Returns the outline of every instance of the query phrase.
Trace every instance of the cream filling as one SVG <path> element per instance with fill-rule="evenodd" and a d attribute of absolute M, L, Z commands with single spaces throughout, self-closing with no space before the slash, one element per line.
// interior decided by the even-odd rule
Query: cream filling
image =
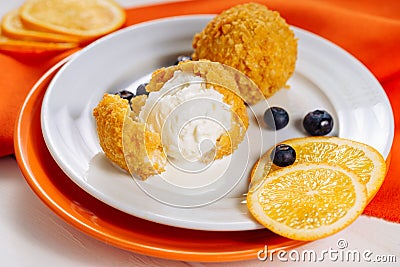
<path fill-rule="evenodd" d="M 148 98 L 139 115 L 140 120 L 146 123 L 148 128 L 152 131 L 160 133 L 164 150 L 167 156 L 179 160 L 186 160 L 191 162 L 209 160 L 204 158 L 214 157 L 216 143 L 220 136 L 231 129 L 231 122 L 232 116 L 230 106 L 223 102 L 223 95 L 211 87 L 206 88 L 204 79 L 188 72 L 176 71 L 171 79 L 164 84 L 160 91 L 150 93 Z"/>

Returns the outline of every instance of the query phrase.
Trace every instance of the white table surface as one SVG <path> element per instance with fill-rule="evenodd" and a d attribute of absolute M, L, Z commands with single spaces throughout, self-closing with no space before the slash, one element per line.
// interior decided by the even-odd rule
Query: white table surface
<path fill-rule="evenodd" d="M 146 256 L 123 250 L 109 245 L 92 238 L 65 222 L 44 205 L 29 187 L 21 173 L 16 162 L 13 157 L 2 157 L 0 161 L 0 266 L 112 266 L 231 266 L 235 267 L 244 266 L 326 266 L 332 265 L 359 266 L 400 266 L 400 224 L 395 224 L 379 219 L 362 216 L 351 225 L 342 231 L 330 237 L 316 241 L 295 249 L 291 255 L 300 254 L 305 250 L 312 250 L 321 256 L 325 251 L 354 252 L 366 255 L 371 259 L 387 259 L 394 262 L 370 262 L 361 258 L 360 263 L 351 256 L 349 261 L 344 257 L 339 257 L 337 261 L 334 254 L 330 260 L 327 253 L 324 262 L 295 261 L 290 259 L 289 253 L 283 256 L 281 260 L 275 257 L 272 262 L 268 260 L 264 262 L 257 259 L 255 254 L 255 260 L 226 263 L 206 263 L 173 261 Z M 0 0 L 0 17 L 9 10 L 19 6 L 24 0 Z M 120 0 L 121 5 L 128 7 L 153 3 L 166 2 L 165 0 Z M 338 242 L 345 242 L 348 246 L 344 249 L 339 249 Z"/>

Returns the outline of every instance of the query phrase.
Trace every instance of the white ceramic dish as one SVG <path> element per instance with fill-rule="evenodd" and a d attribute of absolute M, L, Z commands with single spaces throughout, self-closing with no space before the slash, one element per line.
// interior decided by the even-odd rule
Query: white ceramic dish
<path fill-rule="evenodd" d="M 223 174 L 221 179 L 215 179 L 211 174 L 203 175 L 204 180 L 202 185 L 195 179 L 188 183 L 188 177 L 170 173 L 164 177 L 152 177 L 145 182 L 137 181 L 111 164 L 103 155 L 99 145 L 92 111 L 105 92 L 113 92 L 122 88 L 136 88 L 138 84 L 147 81 L 151 72 L 160 67 L 173 64 L 178 55 L 190 53 L 193 34 L 200 31 L 213 16 L 207 15 L 168 18 L 145 23 L 124 29 L 98 40 L 75 55 L 57 74 L 49 86 L 42 105 L 42 128 L 45 141 L 53 157 L 65 173 L 81 188 L 105 203 L 134 216 L 172 226 L 194 229 L 222 231 L 252 230 L 262 227 L 253 220 L 242 200 L 247 188 L 248 173 L 259 155 L 278 141 L 306 135 L 301 127 L 301 120 L 307 112 L 320 108 L 328 110 L 334 116 L 335 126 L 331 134 L 370 144 L 387 157 L 392 144 L 394 127 L 393 114 L 388 100 L 381 86 L 369 71 L 357 60 L 342 49 L 322 38 L 298 28 L 293 29 L 299 41 L 299 54 L 295 73 L 289 81 L 291 90 L 281 90 L 268 101 L 269 105 L 280 105 L 289 112 L 291 120 L 288 126 L 276 134 L 257 122 L 266 108 L 266 103 L 257 104 L 250 112 L 251 126 L 244 141 L 233 155 L 216 164 L 214 170 Z M 224 177 L 234 177 L 228 181 Z"/>

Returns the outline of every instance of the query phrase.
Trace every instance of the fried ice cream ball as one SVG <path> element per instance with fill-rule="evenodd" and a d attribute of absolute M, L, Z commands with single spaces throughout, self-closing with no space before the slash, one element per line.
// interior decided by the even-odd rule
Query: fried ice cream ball
<path fill-rule="evenodd" d="M 193 60 L 206 59 L 225 64 L 237 69 L 245 74 L 255 82 L 267 98 L 271 96 L 281 88 L 288 87 L 286 83 L 294 71 L 297 58 L 297 40 L 293 32 L 285 21 L 278 12 L 269 10 L 266 6 L 255 3 L 249 3 L 235 6 L 225 11 L 218 15 L 208 23 L 202 32 L 195 34 L 192 43 L 194 50 L 192 56 Z"/>
<path fill-rule="evenodd" d="M 94 110 L 93 114 L 96 120 L 98 134 L 101 146 L 107 158 L 122 168 L 142 179 L 146 179 L 150 176 L 161 174 L 165 169 L 168 158 L 179 160 L 207 162 L 229 155 L 235 150 L 242 141 L 246 133 L 249 122 L 246 107 L 240 95 L 240 91 L 257 90 L 250 86 L 253 82 L 238 77 L 238 71 L 218 63 L 206 61 L 195 62 L 187 61 L 175 66 L 160 69 L 154 72 L 146 88 L 149 95 L 142 95 L 132 98 L 130 105 L 128 100 L 123 99 L 118 95 L 106 94 Z M 206 151 L 200 151 L 200 143 L 205 140 L 214 140 L 213 147 Z"/>

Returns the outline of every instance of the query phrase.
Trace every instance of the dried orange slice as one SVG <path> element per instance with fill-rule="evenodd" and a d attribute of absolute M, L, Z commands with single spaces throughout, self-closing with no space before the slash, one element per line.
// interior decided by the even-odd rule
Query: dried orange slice
<path fill-rule="evenodd" d="M 126 20 L 126 16 L 125 12 L 117 3 L 112 0 L 65 0 L 61 1 L 57 0 L 28 0 L 20 7 L 20 14 L 21 20 L 26 27 L 39 31 L 43 31 L 69 35 L 74 36 L 84 41 L 91 40 L 116 30 L 122 26 Z"/>
<path fill-rule="evenodd" d="M 1 26 L 3 35 L 10 38 L 20 40 L 32 41 L 57 42 L 79 42 L 79 38 L 74 37 L 69 35 L 52 33 L 44 32 L 37 31 L 26 28 L 21 22 L 18 9 L 11 11 L 4 15 Z"/>
<path fill-rule="evenodd" d="M 76 47 L 79 45 L 76 43 L 59 43 L 49 42 L 29 41 L 13 39 L 7 37 L 3 35 L 0 30 L 0 50 L 5 51 L 23 53 L 33 53 L 33 54 L 52 51 L 59 51 L 71 49 Z"/>
<path fill-rule="evenodd" d="M 366 144 L 338 137 L 306 137 L 287 140 L 281 143 L 289 145 L 295 149 L 296 153 L 296 160 L 294 164 L 307 162 L 310 163 L 328 163 L 342 166 L 350 169 L 360 176 L 362 182 L 366 185 L 368 196 L 368 200 L 371 200 L 379 189 L 383 182 L 386 174 L 386 164 L 382 155 L 374 148 Z M 280 167 L 273 165 L 269 159 L 271 151 L 267 151 L 253 169 L 253 177 L 259 177 L 267 175 L 270 171 L 274 171 L 280 169 Z"/>
<path fill-rule="evenodd" d="M 247 197 L 247 207 L 256 220 L 272 231 L 282 236 L 297 240 L 314 240 L 328 236 L 338 232 L 353 222 L 363 211 L 367 202 L 367 197 L 365 185 L 360 180 L 359 176 L 350 170 L 337 165 L 325 164 L 300 163 L 289 166 L 271 173 L 249 190 Z"/>

